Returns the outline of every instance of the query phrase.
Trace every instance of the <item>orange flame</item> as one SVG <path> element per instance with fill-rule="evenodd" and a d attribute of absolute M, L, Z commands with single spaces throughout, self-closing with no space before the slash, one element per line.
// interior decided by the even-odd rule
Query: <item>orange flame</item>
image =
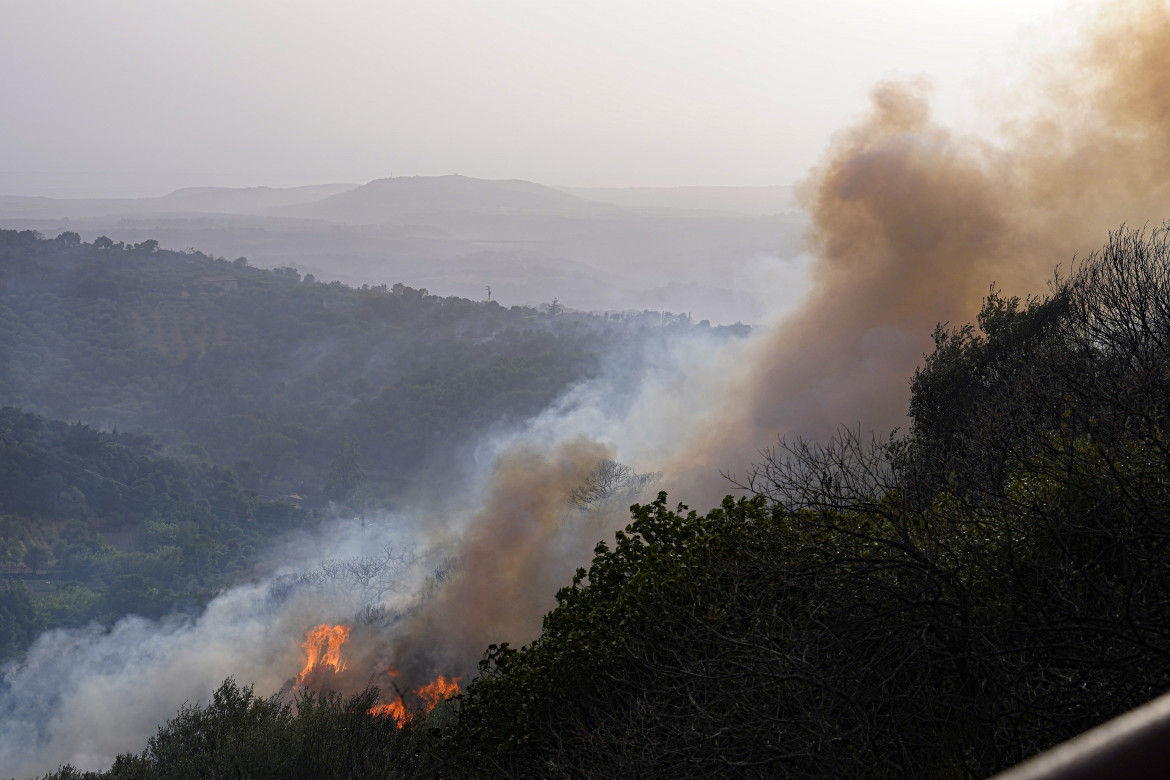
<path fill-rule="evenodd" d="M 348 640 L 352 626 L 346 625 L 332 625 L 322 624 L 306 632 L 306 640 L 302 646 L 306 652 L 307 658 L 305 666 L 297 677 L 297 684 L 302 684 L 311 672 L 318 667 L 331 667 L 335 673 L 343 671 L 346 667 L 340 656 L 341 645 Z"/>
<path fill-rule="evenodd" d="M 427 704 L 427 712 L 431 711 L 440 702 L 460 692 L 458 683 L 460 678 L 454 678 L 448 681 L 443 675 L 439 675 L 435 680 L 419 688 L 416 692 Z"/>
<path fill-rule="evenodd" d="M 406 724 L 410 719 L 410 715 L 400 700 L 388 703 L 376 705 L 369 710 L 370 714 L 375 716 L 388 717 L 393 718 L 400 728 Z"/>
<path fill-rule="evenodd" d="M 449 680 L 440 674 L 436 679 L 418 688 L 414 693 L 426 704 L 425 712 L 430 712 L 442 701 L 460 692 L 459 684 L 460 678 L 453 678 Z M 392 717 L 400 728 L 412 719 L 411 713 L 407 711 L 403 701 L 398 701 L 376 705 L 369 710 L 370 714 L 375 716 Z M 397 675 L 397 671 L 392 668 L 389 673 L 393 677 Z"/>

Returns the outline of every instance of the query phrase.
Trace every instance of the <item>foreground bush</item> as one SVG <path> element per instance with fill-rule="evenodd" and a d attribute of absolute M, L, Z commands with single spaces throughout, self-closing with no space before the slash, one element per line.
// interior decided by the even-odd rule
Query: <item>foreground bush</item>
<path fill-rule="evenodd" d="M 66 765 L 44 780 L 71 780 L 85 778 L 120 780 L 154 780 L 266 778 L 399 778 L 415 776 L 417 765 L 426 752 L 426 724 L 398 726 L 392 718 L 372 716 L 368 712 L 379 696 L 377 688 L 346 698 L 333 694 L 319 696 L 308 692 L 296 699 L 295 707 L 275 696 L 268 698 L 257 697 L 251 687 L 241 687 L 230 678 L 223 683 L 206 706 L 186 705 L 150 739 L 142 754 L 121 754 L 107 773 L 80 772 Z"/>

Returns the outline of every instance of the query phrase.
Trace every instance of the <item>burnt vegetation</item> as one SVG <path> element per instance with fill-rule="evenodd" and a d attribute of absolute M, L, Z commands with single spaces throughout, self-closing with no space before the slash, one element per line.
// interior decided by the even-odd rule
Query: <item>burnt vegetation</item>
<path fill-rule="evenodd" d="M 104 777 L 301 777 L 310 764 L 288 764 L 304 742 L 338 757 L 334 764 L 311 764 L 316 777 L 983 777 L 1123 712 L 1170 688 L 1170 568 L 1166 564 L 1170 532 L 1170 232 L 1164 227 L 1149 231 L 1119 230 L 1102 249 L 1054 280 L 1047 296 L 1022 301 L 992 289 L 975 326 L 939 327 L 933 350 L 911 381 L 910 430 L 887 438 L 870 438 L 847 426 L 827 442 L 779 441 L 740 482 L 746 494 L 703 514 L 659 498 L 632 508 L 632 523 L 560 592 L 539 637 L 526 647 L 488 647 L 477 681 L 433 718 L 384 732 L 362 709 L 334 699 L 310 702 L 297 716 L 228 682 L 210 705 L 186 709 L 163 728 L 141 755 L 126 755 Z M 83 777 L 67 766 L 51 777 Z"/>

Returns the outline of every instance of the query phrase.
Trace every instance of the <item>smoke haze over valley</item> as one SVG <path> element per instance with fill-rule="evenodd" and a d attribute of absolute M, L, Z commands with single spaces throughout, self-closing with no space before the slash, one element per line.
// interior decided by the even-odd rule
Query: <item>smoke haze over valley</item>
<path fill-rule="evenodd" d="M 204 702 L 226 677 L 289 700 L 306 690 L 397 690 L 403 703 L 429 681 L 458 679 L 466 688 L 489 645 L 523 646 L 539 636 L 558 593 L 657 491 L 702 511 L 736 494 L 778 436 L 824 441 L 843 426 L 880 439 L 907 425 L 911 378 L 930 350 L 936 325 L 973 322 L 992 284 L 1019 297 L 1044 294 L 1055 270 L 1091 254 L 1122 224 L 1155 226 L 1170 217 L 1170 7 L 1150 0 L 1080 6 L 1052 24 L 1054 50 L 1033 56 L 1012 85 L 983 99 L 980 132 L 945 121 L 962 112 L 921 80 L 890 78 L 871 85 L 866 108 L 848 115 L 797 185 L 773 186 L 737 173 L 743 187 L 680 164 L 693 186 L 609 186 L 566 164 L 547 173 L 575 179 L 571 187 L 496 177 L 497 163 L 466 167 L 488 175 L 399 176 L 292 187 L 193 187 L 154 197 L 51 197 L 10 191 L 0 197 L 1 406 L 2 455 L 48 475 L 4 506 L 3 570 L 35 585 L 41 624 L 0 665 L 0 774 L 25 777 L 69 763 L 83 770 L 106 770 L 120 753 L 136 751 L 185 702 Z M 305 665 L 306 631 L 332 625 L 349 626 L 335 669 Z M 738 172 L 731 152 L 711 160 Z"/>

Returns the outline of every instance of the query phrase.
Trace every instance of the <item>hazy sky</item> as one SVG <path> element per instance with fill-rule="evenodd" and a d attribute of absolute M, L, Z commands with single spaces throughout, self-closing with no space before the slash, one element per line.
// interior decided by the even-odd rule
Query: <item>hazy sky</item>
<path fill-rule="evenodd" d="M 0 0 L 0 194 L 150 195 L 189 185 L 275 186 L 449 173 L 577 186 L 786 184 L 798 180 L 823 151 L 832 132 L 863 112 L 869 88 L 881 78 L 927 76 L 935 83 L 939 111 L 954 122 L 975 121 L 973 95 L 1013 73 L 1025 51 L 1052 38 L 1070 12 L 1054 0 L 818 0 L 755 2 L 744 0 L 488 0 Z"/>

